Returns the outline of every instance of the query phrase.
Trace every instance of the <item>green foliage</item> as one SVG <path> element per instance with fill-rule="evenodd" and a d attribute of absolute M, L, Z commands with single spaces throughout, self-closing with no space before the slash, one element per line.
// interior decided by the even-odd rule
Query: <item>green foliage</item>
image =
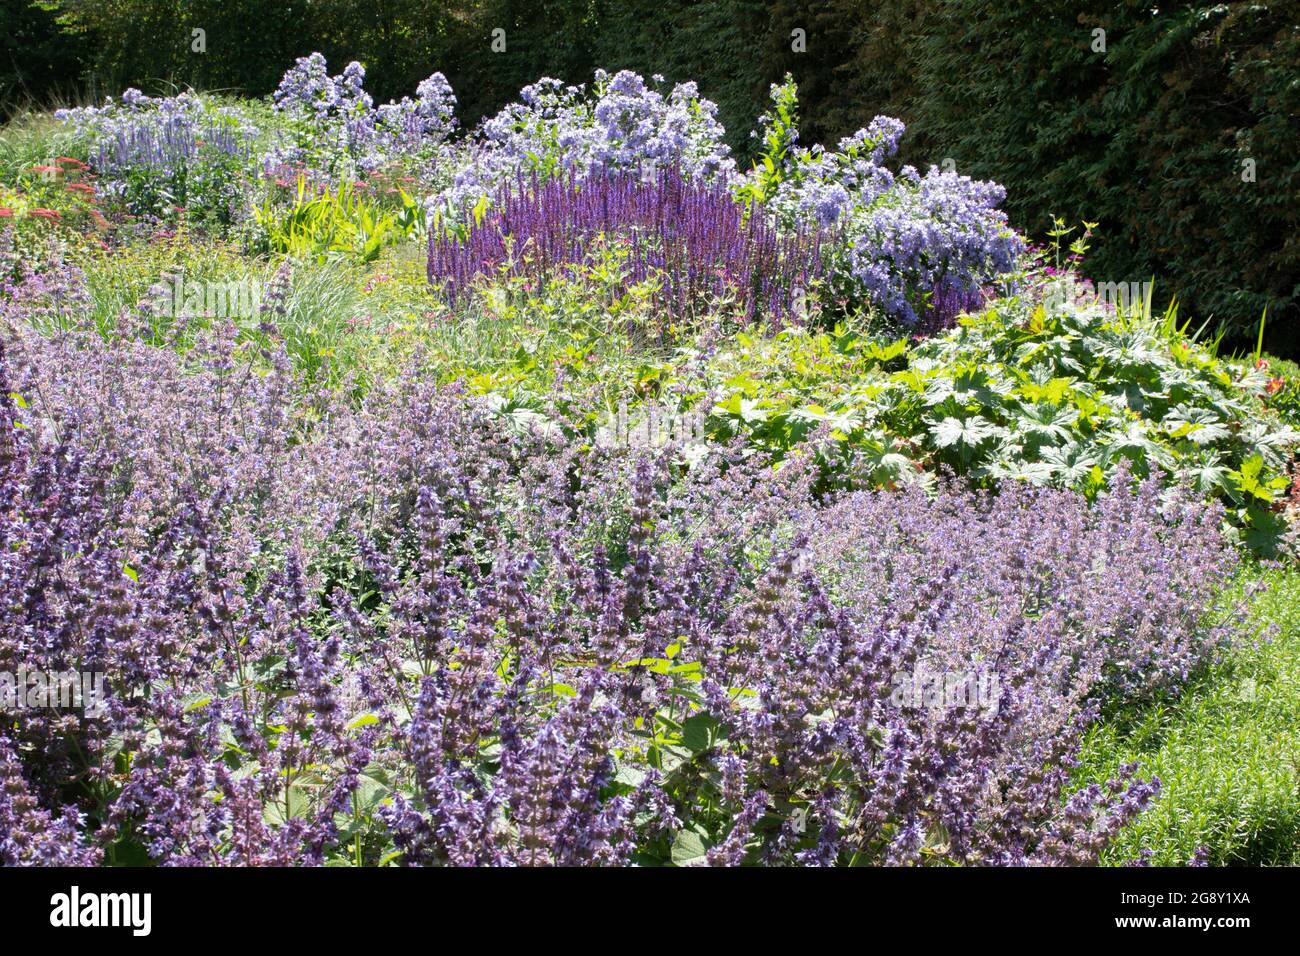
<path fill-rule="evenodd" d="M 363 276 L 355 264 L 346 260 L 331 259 L 317 263 L 310 262 L 295 268 L 278 325 L 278 332 L 294 365 L 306 384 L 347 385 L 363 389 L 370 377 L 380 370 L 370 368 L 368 358 L 383 330 L 373 318 L 362 310 Z"/>
<path fill-rule="evenodd" d="M 1258 316 L 1268 307 L 1272 348 L 1294 353 L 1300 341 L 1300 249 L 1291 240 L 1300 225 L 1300 159 L 1293 145 L 1300 140 L 1300 5 L 1278 2 L 1144 4 L 1053 0 L 1044 3 L 991 5 L 981 0 L 921 4 L 928 14 L 908 37 L 906 69 L 918 90 L 911 109 L 898 99 L 918 157 L 949 156 L 976 178 L 992 175 L 1007 187 L 1011 221 L 1036 233 L 1056 214 L 1097 219 L 1101 227 L 1089 268 L 1100 281 L 1128 281 L 1157 275 L 1163 287 L 1198 315 L 1227 325 L 1239 343 L 1252 342 Z M 1244 181 L 1245 160 L 1252 160 L 1256 181 Z"/>
<path fill-rule="evenodd" d="M 125 244 L 87 256 L 82 262 L 89 294 L 89 306 L 96 328 L 106 335 L 118 329 L 123 315 L 134 311 L 165 272 L 172 271 L 182 274 L 187 282 L 263 280 L 268 274 L 261 265 L 243 260 L 228 245 L 203 239 L 184 230 L 171 237 L 153 237 L 148 241 Z M 155 325 L 152 331 L 160 343 L 172 327 L 170 321 Z"/>
<path fill-rule="evenodd" d="M 1296 363 L 1271 356 L 1263 355 L 1261 369 L 1270 377 L 1266 388 L 1268 405 L 1284 421 L 1293 428 L 1300 429 L 1300 367 Z"/>
<path fill-rule="evenodd" d="M 265 244 L 270 251 L 287 254 L 296 258 L 314 258 L 320 261 L 337 254 L 344 254 L 361 262 L 374 262 L 385 246 L 420 233 L 423 221 L 416 202 L 405 191 L 401 193 L 402 207 L 400 212 L 384 211 L 378 203 L 362 196 L 351 182 L 344 181 L 336 188 L 313 194 L 308 188 L 305 177 L 299 176 L 295 198 L 290 208 L 282 209 L 270 198 L 255 210 L 256 221 L 265 234 Z"/>
<path fill-rule="evenodd" d="M 399 319 L 395 302 L 381 303 L 369 294 L 379 278 L 390 282 L 388 275 L 368 275 L 349 258 L 332 257 L 318 263 L 314 258 L 294 267 L 282 307 L 275 319 L 273 333 L 282 339 L 299 380 L 305 386 L 326 385 L 364 391 L 377 376 L 392 372 L 398 355 L 414 349 L 412 330 L 416 316 L 408 323 Z M 127 319 L 138 324 L 143 303 L 164 276 L 180 276 L 183 290 L 205 290 L 212 284 L 236 284 L 264 297 L 276 272 L 276 262 L 240 256 L 235 247 L 181 230 L 177 235 L 124 245 L 83 259 L 89 297 L 88 307 L 98 329 L 105 336 L 121 332 Z M 241 340 L 262 343 L 261 323 L 270 320 L 256 306 L 229 316 L 187 309 L 184 294 L 180 302 L 187 321 L 179 332 L 170 306 L 149 318 L 150 326 L 131 329 L 156 344 L 188 349 L 196 333 L 217 321 L 231 319 Z M 422 282 L 407 296 L 410 302 L 432 303 Z"/>
<path fill-rule="evenodd" d="M 89 52 L 85 44 L 63 33 L 54 14 L 43 4 L 22 0 L 11 0 L 0 7 L 0 119 L 17 112 L 20 106 L 36 105 L 45 106 L 56 96 L 73 94 L 80 65 Z"/>
<path fill-rule="evenodd" d="M 1210 865 L 1300 865 L 1300 572 L 1272 570 L 1257 575 L 1270 589 L 1252 602 L 1255 640 L 1248 636 L 1181 699 L 1164 701 L 1137 711 L 1114 716 L 1090 731 L 1076 778 L 1079 784 L 1102 783 L 1122 764 L 1137 761 L 1141 777 L 1159 776 L 1163 787 L 1153 806 L 1122 833 L 1105 858 L 1113 865 L 1140 858 L 1148 850 L 1153 866 L 1184 865 L 1200 847 L 1207 847 Z"/>
<path fill-rule="evenodd" d="M 305 18 L 303 9 L 261 0 L 33 0 L 31 5 L 53 14 L 62 29 L 63 47 L 81 53 L 81 67 L 88 86 L 114 93 L 132 85 L 151 93 L 175 84 L 207 89 L 230 89 L 262 95 L 274 88 L 286 66 L 309 47 L 308 21 L 321 19 L 317 7 L 342 7 L 343 3 L 313 4 L 313 16 Z M 195 28 L 204 30 L 209 52 L 199 53 L 192 48 Z M 63 78 L 65 82 L 74 78 L 76 70 L 67 70 Z"/>
<path fill-rule="evenodd" d="M 980 316 L 962 318 L 957 331 L 922 344 L 912 354 L 917 379 L 909 384 L 923 405 L 922 417 L 935 429 L 931 441 L 937 449 L 959 447 L 960 458 L 944 460 L 982 479 L 1027 478 L 1088 490 L 1093 466 L 1107 473 L 1121 457 L 1131 460 L 1138 475 L 1158 467 L 1208 495 L 1223 496 L 1243 513 L 1272 503 L 1283 486 L 1278 480 L 1297 435 L 1263 413 L 1264 376 L 1256 370 L 1236 371 L 1178 331 L 1173 310 L 1160 318 L 1071 304 L 1048 311 L 1040 304 L 1027 315 L 996 306 Z M 953 438 L 952 422 L 980 428 L 977 443 Z"/>
<path fill-rule="evenodd" d="M 24 268 L 43 272 L 66 258 L 76 258 L 91 249 L 102 247 L 109 227 L 100 210 L 93 179 L 78 160 L 59 155 L 18 171 L 10 185 L 0 179 L 0 231 L 5 234 L 4 243 L 13 245 L 0 264 L 0 280 L 17 277 Z"/>
<path fill-rule="evenodd" d="M 999 301 L 981 315 L 962 317 L 957 328 L 907 349 L 906 367 L 885 373 L 855 367 L 833 387 L 803 377 L 803 365 L 788 379 L 789 366 L 758 350 L 745 359 L 746 373 L 733 373 L 734 356 L 713 364 L 727 373 L 714 414 L 727 434 L 742 434 L 766 449 L 781 453 L 825 425 L 830 468 L 840 476 L 880 483 L 946 467 L 983 485 L 1013 479 L 1071 488 L 1094 496 L 1124 458 L 1138 475 L 1158 470 L 1210 497 L 1222 498 L 1254 548 L 1272 553 L 1286 527 L 1276 513 L 1288 483 L 1284 470 L 1300 435 L 1268 413 L 1263 401 L 1268 383 L 1262 370 L 1233 368 L 1179 331 L 1173 310 L 1161 318 L 1066 303 L 1049 309 L 1012 299 Z M 818 340 L 822 355 L 846 353 L 879 363 L 897 358 L 900 346 L 884 351 L 843 334 Z M 737 340 L 740 350 L 753 349 L 751 341 Z"/>
<path fill-rule="evenodd" d="M 425 330 L 422 340 L 432 373 L 444 381 L 461 380 L 473 392 L 486 395 L 503 414 L 526 418 L 542 413 L 557 415 L 572 424 L 584 421 L 594 430 L 600 413 L 628 395 L 644 398 L 657 393 L 671 353 L 665 339 L 686 330 L 672 327 L 650 335 L 655 325 L 651 307 L 656 284 L 652 281 L 624 287 L 619 246 L 596 243 L 591 260 L 584 267 L 537 284 L 524 277 L 502 275 L 484 287 L 482 295 L 464 311 L 446 316 Z"/>
<path fill-rule="evenodd" d="M 83 161 L 88 160 L 88 144 L 85 133 L 72 125 L 57 122 L 50 114 L 26 112 L 16 117 L 4 126 L 0 141 L 0 183 L 13 185 L 34 166 L 41 165 L 59 157 L 69 157 Z"/>
<path fill-rule="evenodd" d="M 753 178 L 740 193 L 740 198 L 749 201 L 767 202 L 782 180 L 785 169 L 792 157 L 798 138 L 798 88 L 792 77 L 788 73 L 781 85 L 774 85 L 771 93 L 772 107 L 761 117 L 762 148 L 753 165 Z"/>
<path fill-rule="evenodd" d="M 518 279 L 489 285 L 482 313 L 451 325 L 463 340 L 440 333 L 438 376 L 463 379 L 473 391 L 490 396 L 502 413 L 549 427 L 586 427 L 593 438 L 614 406 L 674 408 L 701 419 L 708 441 L 741 442 L 779 459 L 800 448 L 818 460 L 824 488 L 928 483 L 945 468 L 984 487 L 1015 480 L 1075 489 L 1091 497 L 1106 486 L 1122 460 L 1139 476 L 1155 470 L 1226 506 L 1230 526 L 1253 550 L 1270 555 L 1284 546 L 1287 468 L 1300 434 L 1270 410 L 1268 370 L 1223 360 L 1179 326 L 1175 309 L 1153 317 L 1144 308 L 1111 310 L 1104 305 L 1003 298 L 942 335 L 916 342 L 883 338 L 856 318 L 829 330 L 790 327 L 770 335 L 741 329 L 696 339 L 680 328 L 655 337 L 628 333 L 647 324 L 644 306 L 632 301 L 608 301 L 593 284 L 598 270 L 581 279 L 558 279 L 534 290 Z"/>

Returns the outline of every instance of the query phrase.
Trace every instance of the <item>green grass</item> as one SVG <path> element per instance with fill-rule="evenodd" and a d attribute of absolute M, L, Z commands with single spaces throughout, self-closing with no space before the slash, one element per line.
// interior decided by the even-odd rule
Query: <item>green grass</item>
<path fill-rule="evenodd" d="M 88 158 L 88 141 L 70 126 L 57 122 L 51 114 L 24 113 L 0 129 L 0 183 L 14 183 L 19 175 L 36 165 L 43 165 L 60 156 L 68 156 L 83 160 Z"/>
<path fill-rule="evenodd" d="M 367 313 L 364 300 L 365 270 L 342 257 L 321 262 L 299 262 L 295 267 L 279 329 L 292 362 L 306 385 L 338 382 L 350 373 L 368 376 L 383 317 Z M 281 258 L 243 257 L 229 244 L 180 236 L 169 241 L 135 242 L 89 259 L 84 265 L 95 326 L 105 335 L 117 326 L 124 312 L 133 311 L 168 269 L 183 270 L 183 291 L 207 283 L 246 283 L 265 291 Z M 232 316 L 244 335 L 254 335 L 260 318 L 253 313 Z M 172 323 L 170 317 L 158 321 L 157 334 L 165 333 Z M 220 317 L 206 316 L 194 328 Z"/>
<path fill-rule="evenodd" d="M 1121 763 L 1137 761 L 1142 776 L 1159 776 L 1163 790 L 1151 807 L 1117 838 L 1104 860 L 1113 865 L 1137 858 L 1142 849 L 1150 850 L 1152 865 L 1184 865 L 1201 845 L 1208 848 L 1210 865 L 1300 865 L 1300 569 L 1254 571 L 1270 588 L 1253 600 L 1247 636 L 1176 701 L 1155 705 L 1102 723 L 1089 734 L 1078 775 L 1081 783 L 1106 780 Z M 1249 632 L 1276 626 L 1271 640 L 1250 641 Z"/>

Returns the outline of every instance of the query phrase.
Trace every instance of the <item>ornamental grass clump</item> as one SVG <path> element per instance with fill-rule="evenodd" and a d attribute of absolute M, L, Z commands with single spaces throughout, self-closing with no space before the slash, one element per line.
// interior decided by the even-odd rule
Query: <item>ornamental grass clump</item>
<path fill-rule="evenodd" d="M 0 858 L 9 863 L 304 864 L 640 864 L 1093 863 L 1112 835 L 1147 804 L 1158 786 L 1124 769 L 1111 784 L 1069 793 L 1068 776 L 1084 729 L 1103 707 L 1173 691 L 1221 646 L 1232 620 L 1216 625 L 1214 583 L 1230 578 L 1236 558 L 1219 533 L 1219 515 L 1118 475 L 1096 506 L 1065 490 L 867 492 L 819 503 L 810 492 L 815 472 L 795 453 L 780 470 L 738 448 L 718 448 L 684 474 L 668 448 L 658 457 L 566 441 L 552 433 L 504 433 L 497 418 L 456 388 L 438 388 L 412 369 L 351 407 L 293 385 L 269 308 L 256 341 L 242 342 L 229 326 L 201 332 L 183 355 L 129 337 L 5 329 L 0 373 L 0 672 L 72 670 L 106 675 L 107 713 L 14 707 L 0 739 Z"/>
<path fill-rule="evenodd" d="M 802 319 L 806 293 L 821 280 L 823 232 L 819 229 L 781 233 L 758 212 L 747 213 L 725 186 L 692 183 L 673 169 L 664 169 L 648 180 L 632 173 L 600 173 L 581 180 L 571 176 L 516 181 L 500 189 L 487 211 L 463 235 L 449 230 L 430 231 L 428 277 L 452 303 L 466 298 L 477 280 L 502 273 L 544 281 L 558 271 L 588 264 L 607 243 L 617 246 L 623 288 L 651 281 L 658 283 L 657 303 L 672 316 L 698 313 L 728 301 L 745 321 L 765 316 L 775 323 Z"/>

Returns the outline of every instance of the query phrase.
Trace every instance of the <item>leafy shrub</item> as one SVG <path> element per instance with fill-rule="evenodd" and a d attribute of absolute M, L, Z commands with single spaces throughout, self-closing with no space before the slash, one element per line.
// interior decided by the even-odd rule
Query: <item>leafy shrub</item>
<path fill-rule="evenodd" d="M 361 262 L 373 262 L 385 246 L 421 231 L 422 218 L 415 214 L 416 204 L 406 193 L 402 193 L 405 216 L 381 209 L 379 204 L 361 195 L 351 182 L 345 181 L 333 189 L 327 188 L 316 194 L 309 194 L 305 177 L 298 178 L 296 199 L 288 209 L 282 209 L 269 199 L 254 213 L 269 250 L 298 257 L 313 257 L 323 259 L 330 254 L 344 253 Z"/>
<path fill-rule="evenodd" d="M 626 282 L 625 250 L 614 243 L 596 243 L 586 261 L 538 280 L 528 275 L 497 275 L 485 280 L 475 295 L 452 309 L 426 278 L 427 262 L 409 257 L 410 247 L 392 247 L 379 272 L 368 279 L 363 309 L 387 320 L 384 361 L 398 361 L 398 355 L 418 362 L 421 373 L 443 384 L 460 383 L 469 393 L 483 396 L 513 426 L 525 421 L 583 434 L 600 412 L 664 360 L 667 344 L 689 336 L 699 326 L 661 315 L 655 307 L 659 287 L 654 278 L 638 285 Z M 373 351 L 367 355 L 367 365 L 377 359 Z"/>
<path fill-rule="evenodd" d="M 1122 457 L 1141 475 L 1159 469 L 1202 494 L 1224 497 L 1259 548 L 1281 531 L 1271 510 L 1286 483 L 1280 474 L 1299 435 L 1263 413 L 1261 400 L 1268 384 L 1258 370 L 1241 374 L 1178 331 L 1173 309 L 1160 319 L 1099 306 L 1066 306 L 1049 312 L 1040 305 L 1007 330 L 1007 316 L 995 308 L 961 323 L 957 333 L 921 344 L 914 353 L 915 380 L 908 385 L 923 400 L 930 444 L 949 462 L 978 477 L 1003 478 L 1023 477 L 1091 490 Z M 929 380 L 933 369 L 944 369 L 937 384 Z"/>
<path fill-rule="evenodd" d="M 1178 330 L 1174 311 L 1160 317 L 1108 309 L 1102 304 L 1011 299 L 997 301 L 981 314 L 961 317 L 956 328 L 906 349 L 906 368 L 867 374 L 856 385 L 824 387 L 821 381 L 766 380 L 770 359 L 740 360 L 748 371 L 737 379 L 734 358 L 719 363 L 717 375 L 739 387 L 723 390 L 713 413 L 723 434 L 744 434 L 778 453 L 823 429 L 832 473 L 857 472 L 875 481 L 898 481 L 945 466 L 982 484 L 1018 479 L 1096 494 L 1123 460 L 1141 476 L 1158 471 L 1203 495 L 1223 498 L 1252 546 L 1269 553 L 1286 530 L 1277 513 L 1286 486 L 1285 467 L 1300 435 L 1265 411 L 1268 378 L 1262 370 L 1231 367 Z M 844 332 L 819 346 L 837 365 L 853 367 L 835 352 L 856 351 L 864 359 L 885 362 L 903 355 L 902 345 L 887 349 Z"/>

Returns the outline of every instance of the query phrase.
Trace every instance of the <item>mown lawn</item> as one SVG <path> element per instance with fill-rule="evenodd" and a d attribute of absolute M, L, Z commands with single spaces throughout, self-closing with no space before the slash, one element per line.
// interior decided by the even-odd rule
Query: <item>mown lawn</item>
<path fill-rule="evenodd" d="M 1158 775 L 1164 787 L 1153 805 L 1119 836 L 1103 860 L 1114 865 L 1140 859 L 1144 848 L 1152 865 L 1179 865 L 1188 862 L 1202 845 L 1210 865 L 1300 865 L 1300 571 L 1271 569 L 1255 572 L 1270 588 L 1251 602 L 1251 620 L 1261 638 L 1256 645 L 1243 640 L 1178 700 L 1151 707 L 1098 724 L 1086 742 L 1079 775 L 1084 782 L 1103 781 L 1119 764 L 1137 760 L 1141 776 Z"/>

